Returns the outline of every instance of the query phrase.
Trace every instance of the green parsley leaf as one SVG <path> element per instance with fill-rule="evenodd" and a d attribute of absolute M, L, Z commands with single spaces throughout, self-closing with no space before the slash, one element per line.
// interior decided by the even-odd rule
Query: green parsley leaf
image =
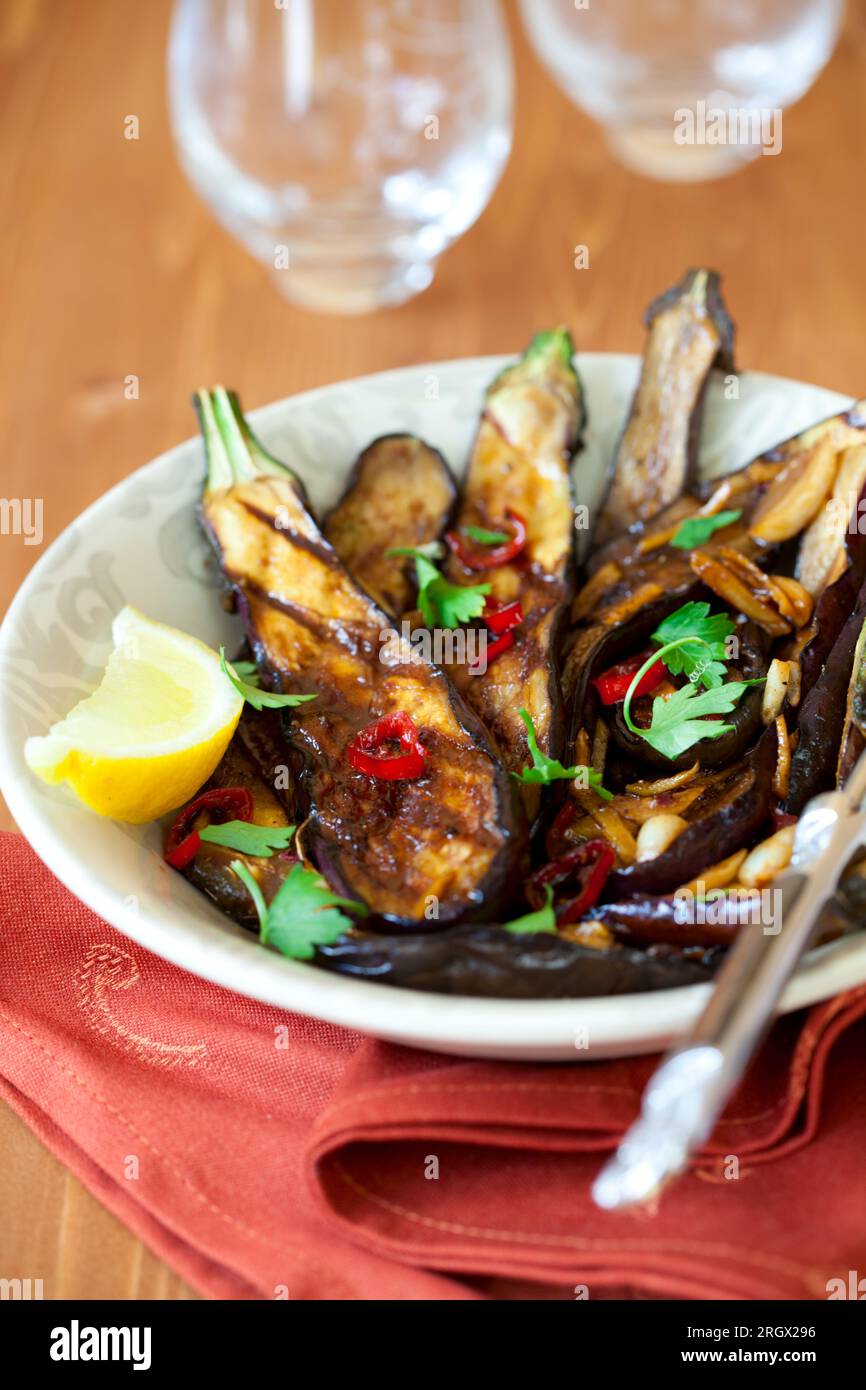
<path fill-rule="evenodd" d="M 298 695 L 292 694 L 284 695 L 262 690 L 242 679 L 236 667 L 226 661 L 224 648 L 220 647 L 221 667 L 238 692 L 255 710 L 260 711 L 264 708 L 292 708 L 316 698 L 316 694 Z"/>
<path fill-rule="evenodd" d="M 673 547 L 685 550 L 692 550 L 707 541 L 716 531 L 729 525 L 740 518 L 742 511 L 738 509 L 721 511 L 713 515 L 703 517 L 699 516 L 688 518 L 681 522 L 670 542 Z"/>
<path fill-rule="evenodd" d="M 672 760 L 701 740 L 718 738 L 731 730 L 734 725 L 704 718 L 708 715 L 729 713 L 733 710 L 748 687 L 763 683 L 763 678 L 746 681 L 730 681 L 718 687 L 698 693 L 696 684 L 690 681 L 667 698 L 656 697 L 653 702 L 651 726 L 646 730 L 627 724 L 662 755 Z"/>
<path fill-rule="evenodd" d="M 544 884 L 546 904 L 540 909 L 504 924 L 506 931 L 517 934 L 526 934 L 546 932 L 556 932 L 556 920 L 552 904 L 553 898 L 553 891 L 550 884 Z"/>
<path fill-rule="evenodd" d="M 525 709 L 520 709 L 519 714 L 526 727 L 527 733 L 527 742 L 532 760 L 532 766 L 524 768 L 521 772 L 511 774 L 515 779 L 528 784 L 548 784 L 556 780 L 574 780 L 579 777 L 587 788 L 594 791 L 605 800 L 613 800 L 612 793 L 603 788 L 601 775 L 594 769 L 581 765 L 566 768 L 558 760 L 549 758 L 539 749 L 533 719 Z"/>
<path fill-rule="evenodd" d="M 295 832 L 296 826 L 263 826 L 240 820 L 232 820 L 221 824 L 214 824 L 207 826 L 199 832 L 201 839 L 254 857 L 271 857 L 274 851 L 287 849 Z"/>
<path fill-rule="evenodd" d="M 489 530 L 472 525 L 467 525 L 462 528 L 465 535 L 477 542 L 484 545 L 496 545 L 505 543 L 513 539 L 509 533 Z"/>
<path fill-rule="evenodd" d="M 353 925 L 353 921 L 337 909 L 343 906 L 362 917 L 367 915 L 368 909 L 359 902 L 340 897 L 331 892 L 322 876 L 300 864 L 295 864 L 270 904 L 266 905 L 260 887 L 246 866 L 236 859 L 231 866 L 251 894 L 259 917 L 261 942 L 294 959 L 307 960 L 313 959 L 316 944 L 332 944 Z"/>
<path fill-rule="evenodd" d="M 652 641 L 665 648 L 676 642 L 678 646 L 663 657 L 668 672 L 674 675 L 685 673 L 691 681 L 712 688 L 720 686 L 726 673 L 727 639 L 734 631 L 734 625 L 727 613 L 710 614 L 710 604 L 705 602 L 688 602 L 666 618 L 652 635 Z M 692 643 L 683 639 L 693 638 Z"/>
<path fill-rule="evenodd" d="M 234 672 L 249 684 L 256 687 L 260 686 L 261 679 L 258 668 L 254 662 L 250 661 L 237 661 L 231 664 Z"/>
<path fill-rule="evenodd" d="M 459 627 L 482 614 L 485 604 L 485 599 L 491 588 L 490 583 L 473 586 L 456 585 L 449 582 L 430 561 L 418 553 L 415 558 L 418 587 L 418 602 L 425 624 L 430 628 L 438 627 L 452 629 Z"/>
<path fill-rule="evenodd" d="M 471 621 L 483 612 L 486 596 L 491 590 L 490 583 L 473 586 L 456 585 L 449 582 L 430 560 L 441 556 L 443 548 L 438 541 L 420 547 L 394 548 L 386 551 L 386 555 L 411 555 L 415 560 L 419 609 L 428 628 L 457 628 Z"/>

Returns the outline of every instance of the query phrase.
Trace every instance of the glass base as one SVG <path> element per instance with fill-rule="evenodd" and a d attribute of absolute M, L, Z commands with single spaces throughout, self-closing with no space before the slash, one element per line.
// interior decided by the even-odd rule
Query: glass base
<path fill-rule="evenodd" d="M 333 314 L 360 315 L 400 305 L 428 288 L 433 279 L 434 271 L 430 262 L 401 262 L 390 261 L 357 264 L 329 265 L 298 265 L 272 272 L 282 294 L 292 302 L 310 310 Z"/>
<path fill-rule="evenodd" d="M 717 179 L 732 174 L 761 154 L 760 146 L 744 144 L 711 145 L 707 144 L 678 144 L 673 141 L 671 127 L 624 126 L 606 129 L 608 142 L 617 160 L 630 170 L 656 180 L 671 182 L 685 182 Z"/>

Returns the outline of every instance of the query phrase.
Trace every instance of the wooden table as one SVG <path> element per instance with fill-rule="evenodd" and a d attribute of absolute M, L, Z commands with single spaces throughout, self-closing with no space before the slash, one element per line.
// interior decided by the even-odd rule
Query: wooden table
<path fill-rule="evenodd" d="M 105 489 L 194 429 L 187 398 L 193 386 L 221 379 L 236 385 L 248 407 L 324 382 L 409 362 L 518 349 L 539 326 L 568 322 L 581 349 L 639 350 L 642 306 L 692 264 L 715 264 L 725 275 L 727 299 L 739 324 L 739 362 L 857 394 L 866 392 L 866 266 L 862 172 L 866 132 L 866 9 L 856 0 L 832 64 L 806 98 L 784 117 L 783 151 L 719 183 L 669 187 L 637 178 L 612 164 L 599 131 L 555 89 L 525 45 L 509 2 L 517 66 L 516 139 L 511 161 L 490 205 L 476 226 L 445 257 L 430 291 L 398 310 L 353 320 L 310 315 L 281 300 L 264 271 L 231 241 L 194 197 L 174 162 L 163 94 L 168 0 L 121 6 L 116 0 L 6 0 L 0 11 L 0 187 L 5 214 L 0 229 L 0 451 L 4 497 L 43 497 L 46 544 Z M 0 1277 L 43 1277 L 46 1297 L 187 1297 L 191 1292 L 85 1192 L 4 1106 L 0 1110 Z M 0 611 L 40 552 L 15 536 L 0 536 Z M 127 115 L 139 116 L 140 139 L 123 138 Z M 139 376 L 140 399 L 125 399 L 124 378 Z M 574 269 L 575 246 L 589 247 L 589 269 Z"/>

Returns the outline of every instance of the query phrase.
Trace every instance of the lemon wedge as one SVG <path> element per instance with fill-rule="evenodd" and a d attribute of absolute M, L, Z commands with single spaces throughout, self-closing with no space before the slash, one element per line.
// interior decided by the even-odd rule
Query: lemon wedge
<path fill-rule="evenodd" d="M 112 628 L 114 647 L 99 686 L 44 735 L 27 739 L 24 757 L 33 772 L 50 784 L 66 782 L 87 806 L 101 815 L 136 824 L 153 820 L 188 800 L 209 777 L 221 759 L 236 728 L 244 701 L 220 667 L 220 657 L 196 638 L 149 619 L 129 605 L 116 615 Z"/>

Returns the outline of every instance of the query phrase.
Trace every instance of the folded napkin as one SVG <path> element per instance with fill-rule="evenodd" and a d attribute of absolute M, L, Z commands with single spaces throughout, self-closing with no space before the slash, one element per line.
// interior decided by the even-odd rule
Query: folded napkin
<path fill-rule="evenodd" d="M 655 1058 L 548 1066 L 465 1061 L 389 1046 L 252 1001 L 200 980 L 130 943 L 81 905 L 51 876 L 19 836 L 0 835 L 0 1094 L 106 1206 L 202 1293 L 217 1298 L 440 1299 L 535 1297 L 827 1298 L 827 1281 L 866 1266 L 866 1068 L 866 987 L 780 1022 L 694 1172 L 673 1188 L 653 1211 L 614 1216 L 593 1209 L 588 1188 L 602 1158 L 632 1118 Z"/>

